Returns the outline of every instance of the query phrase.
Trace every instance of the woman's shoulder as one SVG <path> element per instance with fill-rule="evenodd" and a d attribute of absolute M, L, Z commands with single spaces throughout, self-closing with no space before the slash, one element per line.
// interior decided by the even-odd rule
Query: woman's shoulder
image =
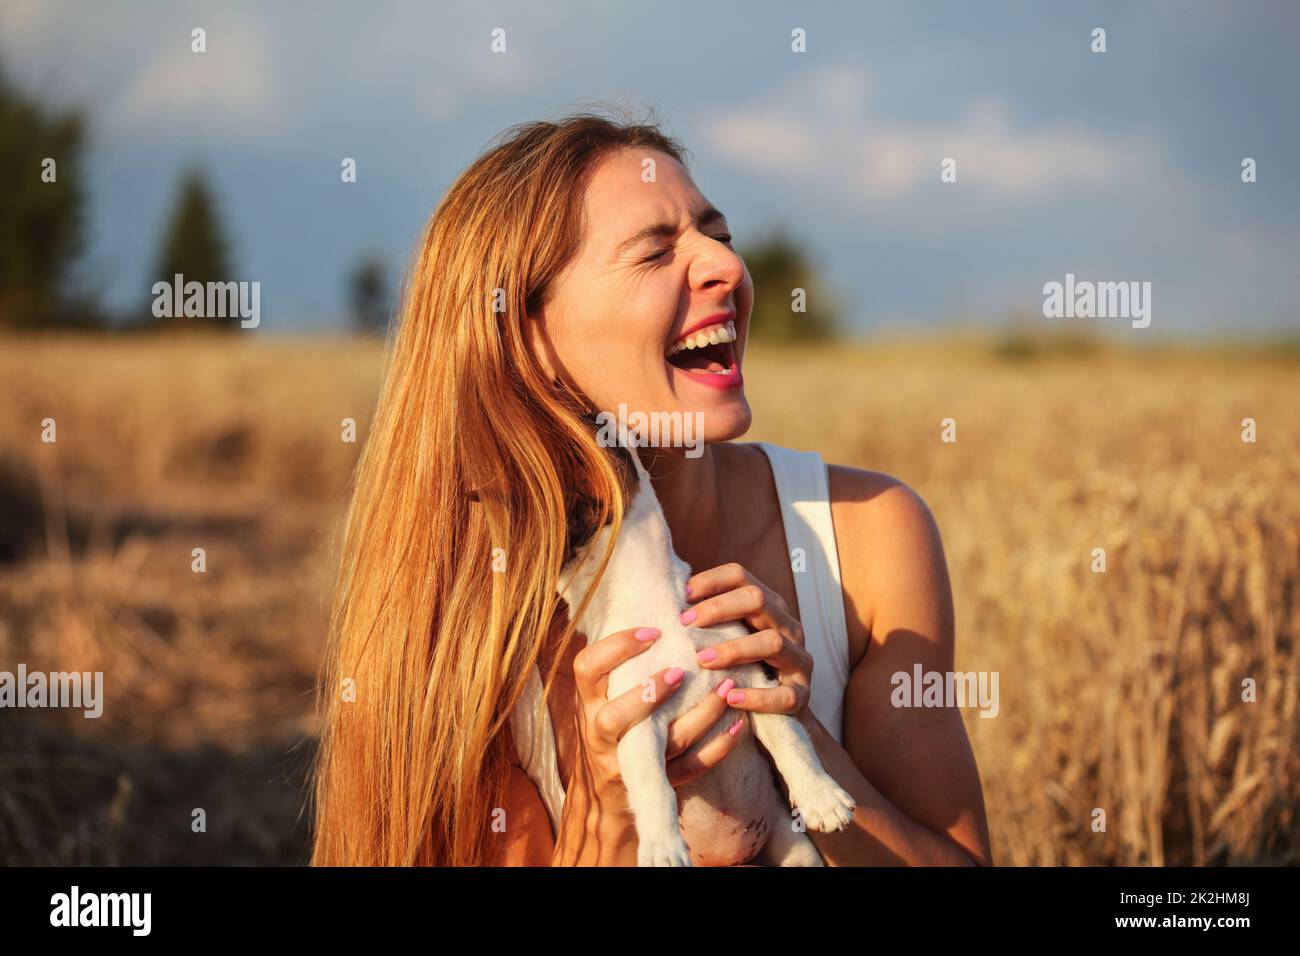
<path fill-rule="evenodd" d="M 843 588 L 857 609 L 863 627 L 871 634 L 876 622 L 917 601 L 934 602 L 948 589 L 946 562 L 937 521 L 924 498 L 901 479 L 881 471 L 827 463 L 828 486 Z"/>
<path fill-rule="evenodd" d="M 893 521 L 912 522 L 929 515 L 929 509 L 922 496 L 900 479 L 886 472 L 827 462 L 828 489 L 832 506 L 859 521 Z"/>
<path fill-rule="evenodd" d="M 899 478 L 885 472 L 834 463 L 826 461 L 827 490 L 838 541 L 842 527 L 845 535 L 852 537 L 869 534 L 874 541 L 882 535 L 892 539 L 900 535 L 909 536 L 935 529 L 934 519 L 927 504 L 919 494 Z M 751 457 L 751 462 L 763 461 L 766 456 L 760 444 L 777 453 L 799 451 L 769 442 L 728 442 L 731 452 Z"/>
<path fill-rule="evenodd" d="M 929 506 L 920 494 L 899 478 L 884 472 L 843 465 L 827 463 L 828 487 L 837 539 L 869 544 L 852 549 L 861 560 L 871 559 L 872 563 L 887 566 L 896 565 L 900 558 L 924 557 L 940 546 L 937 522 Z M 840 539 L 841 528 L 846 539 Z"/>

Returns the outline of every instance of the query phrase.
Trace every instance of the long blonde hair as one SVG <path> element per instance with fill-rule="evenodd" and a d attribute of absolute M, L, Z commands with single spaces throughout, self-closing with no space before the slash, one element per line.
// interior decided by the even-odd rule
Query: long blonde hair
<path fill-rule="evenodd" d="M 623 519 L 619 475 L 583 418 L 587 399 L 547 376 L 528 347 L 524 323 L 546 301 L 552 282 L 580 247 L 583 230 L 583 186 L 600 156 L 622 147 L 662 151 L 682 161 L 684 150 L 655 125 L 585 112 L 557 121 L 514 126 L 458 177 L 428 222 L 408 276 L 396 333 L 390 339 L 380 400 L 355 474 L 318 693 L 321 741 L 315 760 L 313 865 L 478 865 L 487 859 L 506 769 L 503 729 L 546 640 L 560 632 L 559 647 L 573 636 L 554 591 L 574 521 L 618 524 Z M 558 667 L 558 655 L 545 679 L 548 690 Z"/>

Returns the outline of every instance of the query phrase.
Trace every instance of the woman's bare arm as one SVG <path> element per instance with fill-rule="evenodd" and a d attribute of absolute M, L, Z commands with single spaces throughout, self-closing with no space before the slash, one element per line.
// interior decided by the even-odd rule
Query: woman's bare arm
<path fill-rule="evenodd" d="M 492 866 L 550 866 L 555 846 L 548 812 L 537 788 L 519 763 L 508 726 L 503 731 L 505 741 L 504 746 L 510 763 L 502 800 L 506 823 L 505 832 L 492 834 L 494 852 L 486 864 Z"/>
<path fill-rule="evenodd" d="M 960 711 L 953 708 L 894 707 L 892 676 L 901 671 L 911 675 L 918 662 L 924 671 L 949 672 L 954 666 L 954 623 L 951 590 L 939 532 L 927 505 L 905 485 L 879 473 L 835 466 L 830 469 L 834 519 L 849 625 L 869 638 L 868 650 L 853 670 L 844 697 L 842 747 L 807 710 L 805 718 L 826 770 L 859 801 L 851 827 L 836 834 L 809 833 L 829 865 L 960 865 L 992 863 L 981 783 Z"/>
<path fill-rule="evenodd" d="M 570 787 L 561 820 L 561 839 L 557 842 L 553 834 L 548 812 L 538 789 L 517 760 L 507 728 L 505 732 L 511 760 L 502 801 L 506 819 L 506 831 L 493 836 L 498 841 L 486 866 L 567 866 L 636 865 L 636 844 L 635 831 L 630 818 L 616 820 L 604 819 L 587 798 L 583 787 Z"/>

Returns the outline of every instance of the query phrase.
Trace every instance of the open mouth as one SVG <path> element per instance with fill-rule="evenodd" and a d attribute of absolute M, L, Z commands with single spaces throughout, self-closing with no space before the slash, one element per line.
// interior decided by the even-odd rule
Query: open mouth
<path fill-rule="evenodd" d="M 740 377 L 734 346 L 737 336 L 734 321 L 727 321 L 702 328 L 682 337 L 668 347 L 665 353 L 666 363 L 705 384 L 725 387 L 739 383 Z"/>

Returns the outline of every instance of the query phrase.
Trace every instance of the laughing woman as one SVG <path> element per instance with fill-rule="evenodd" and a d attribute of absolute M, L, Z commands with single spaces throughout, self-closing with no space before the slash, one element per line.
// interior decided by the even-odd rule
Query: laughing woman
<path fill-rule="evenodd" d="M 683 163 L 683 148 L 655 127 L 587 114 L 514 128 L 458 178 L 432 217 L 413 263 L 375 417 L 356 475 L 321 682 L 322 741 L 315 773 L 315 865 L 636 865 L 637 839 L 614 749 L 621 734 L 656 708 L 636 689 L 607 701 L 606 674 L 652 644 L 654 633 L 579 634 L 554 588 L 575 523 L 622 520 L 620 476 L 589 425 L 592 412 L 620 408 L 704 416 L 704 454 L 669 448 L 642 452 L 679 555 L 696 571 L 687 588 L 696 627 L 741 620 L 752 634 L 720 645 L 706 669 L 765 660 L 781 684 L 766 690 L 721 686 L 671 725 L 666 756 L 669 781 L 676 787 L 722 762 L 749 732 L 748 722 L 685 754 L 731 708 L 792 714 L 807 728 L 824 767 L 857 801 L 851 824 L 837 833 L 809 833 L 827 865 L 990 863 L 980 777 L 957 709 L 893 707 L 891 674 L 954 669 L 954 627 L 951 593 L 939 533 L 924 502 L 888 475 L 823 462 L 816 453 L 738 440 L 752 424 L 742 374 L 754 288 L 722 214 L 698 191 Z M 753 819 L 740 807 L 725 827 L 683 834 L 697 865 L 739 865 L 755 860 L 764 830 L 790 821 Z M 657 674 L 657 703 L 680 687 L 681 670 Z M 792 571 L 793 549 L 803 549 L 807 570 Z"/>

